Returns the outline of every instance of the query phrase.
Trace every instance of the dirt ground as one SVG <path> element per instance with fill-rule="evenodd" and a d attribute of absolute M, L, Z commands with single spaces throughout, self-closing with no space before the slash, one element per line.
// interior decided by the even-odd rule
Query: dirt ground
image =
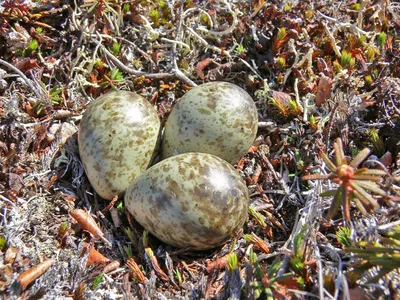
<path fill-rule="evenodd" d="M 4 299 L 374 299 L 400 299 L 400 219 L 400 1 L 335 1 L 146 0 L 126 1 L 102 0 L 0 0 L 0 293 Z M 258 113 L 258 132 L 252 147 L 234 166 L 247 185 L 250 198 L 248 220 L 235 236 L 219 247 L 204 252 L 177 248 L 163 243 L 141 227 L 127 211 L 122 197 L 105 200 L 95 192 L 86 175 L 79 153 L 77 132 L 87 105 L 103 94 L 113 90 L 129 90 L 141 95 L 153 105 L 163 126 L 175 104 L 194 86 L 213 81 L 226 81 L 240 86 L 254 99 Z"/>

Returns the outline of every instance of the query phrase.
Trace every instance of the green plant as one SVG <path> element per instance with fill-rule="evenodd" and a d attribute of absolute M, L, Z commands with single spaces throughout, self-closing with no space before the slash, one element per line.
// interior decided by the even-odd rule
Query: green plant
<path fill-rule="evenodd" d="M 63 99 L 63 98 L 59 96 L 63 91 L 63 89 L 57 86 L 54 86 L 48 93 L 48 97 L 52 105 L 58 105 Z M 36 101 L 32 108 L 36 113 L 38 115 L 40 115 L 43 110 L 46 107 L 45 102 L 43 99 L 38 99 L 40 100 Z M 41 81 L 42 88 L 46 88 L 45 84 Z"/>
<path fill-rule="evenodd" d="M 275 261 L 268 269 L 266 273 L 258 262 L 258 258 L 251 248 L 249 256 L 249 263 L 253 269 L 255 274 L 256 279 L 253 284 L 254 292 L 256 300 L 262 296 L 266 299 L 274 299 L 274 291 L 279 291 L 282 287 L 278 283 L 289 278 L 293 277 L 294 274 L 288 273 L 278 276 L 278 272 L 282 265 L 282 261 Z"/>
<path fill-rule="evenodd" d="M 356 169 L 370 154 L 370 150 L 366 148 L 359 152 L 355 158 L 349 164 L 346 160 L 343 150 L 342 142 L 339 137 L 334 144 L 335 154 L 335 163 L 328 158 L 327 154 L 322 151 L 319 153 L 331 173 L 325 175 L 319 174 L 304 175 L 302 180 L 330 180 L 338 185 L 337 189 L 324 192 L 320 196 L 334 196 L 333 201 L 328 211 L 327 218 L 330 219 L 335 216 L 341 205 L 343 210 L 344 217 L 346 221 L 350 221 L 350 205 L 353 200 L 357 207 L 364 216 L 368 212 L 380 207 L 377 201 L 372 195 L 372 193 L 386 197 L 386 192 L 382 190 L 378 184 L 387 173 L 382 170 L 364 168 Z"/>
<path fill-rule="evenodd" d="M 103 282 L 104 278 L 104 276 L 102 272 L 101 274 L 100 274 L 94 279 L 93 284 L 93 289 L 96 289 L 101 282 Z"/>
<path fill-rule="evenodd" d="M 1 252 L 5 251 L 7 245 L 6 240 L 3 236 L 0 236 L 0 251 L 3 251 Z"/>
<path fill-rule="evenodd" d="M 375 49 L 371 47 L 367 47 L 369 48 L 366 51 L 366 56 L 367 62 L 372 62 L 375 57 L 376 53 Z"/>
<path fill-rule="evenodd" d="M 131 9 L 131 7 L 129 3 L 125 3 L 123 6 L 123 10 L 124 14 L 127 14 Z"/>
<path fill-rule="evenodd" d="M 39 46 L 39 42 L 35 39 L 31 40 L 33 41 L 30 41 L 27 47 L 28 53 L 32 53 L 33 51 L 37 50 Z"/>
<path fill-rule="evenodd" d="M 227 260 L 228 262 L 227 267 L 229 272 L 231 273 L 238 268 L 238 258 L 235 252 L 233 252 L 229 254 Z"/>
<path fill-rule="evenodd" d="M 365 81 L 367 85 L 367 86 L 371 86 L 373 84 L 373 80 L 371 75 L 366 75 L 365 77 Z"/>
<path fill-rule="evenodd" d="M 357 243 L 355 247 L 347 247 L 343 250 L 350 252 L 359 260 L 352 264 L 352 268 L 354 269 L 354 273 L 359 274 L 363 272 L 374 268 L 378 268 L 378 274 L 370 279 L 369 282 L 376 282 L 394 270 L 400 268 L 400 226 L 396 225 L 387 232 L 380 232 L 384 236 L 380 238 L 380 240 L 371 242 L 363 241 Z"/>
<path fill-rule="evenodd" d="M 105 79 L 101 84 L 101 86 L 106 87 L 111 87 L 116 90 L 117 90 L 117 86 L 123 83 L 124 81 L 123 74 L 119 69 L 115 68 L 108 72 L 108 75 L 104 75 Z"/>
<path fill-rule="evenodd" d="M 235 52 L 238 54 L 242 54 L 246 52 L 246 50 L 243 45 L 244 44 L 240 44 L 236 46 Z"/>
<path fill-rule="evenodd" d="M 378 36 L 378 42 L 380 47 L 383 48 L 385 47 L 387 39 L 387 36 L 385 32 L 380 32 L 380 34 Z"/>
<path fill-rule="evenodd" d="M 132 246 L 130 245 L 126 246 L 124 246 L 124 250 L 128 258 L 128 259 L 133 257 L 133 253 Z"/>
<path fill-rule="evenodd" d="M 135 249 L 137 250 L 138 248 L 138 241 L 135 235 L 132 230 L 128 227 L 124 227 L 126 228 L 123 228 L 123 230 L 125 234 L 128 238 L 132 244 Z"/>
<path fill-rule="evenodd" d="M 119 54 L 121 46 L 119 43 L 113 43 L 113 44 L 110 50 L 111 50 L 111 53 L 115 56 L 117 56 Z"/>
<path fill-rule="evenodd" d="M 351 52 L 348 52 L 344 50 L 342 53 L 340 65 L 345 68 L 353 68 L 355 65 L 355 58 L 353 57 Z"/>
<path fill-rule="evenodd" d="M 336 235 L 338 242 L 347 247 L 351 246 L 353 242 L 352 235 L 352 231 L 350 227 L 340 227 L 336 234 Z"/>
<path fill-rule="evenodd" d="M 179 286 L 181 286 L 183 282 L 182 276 L 178 268 L 177 267 L 174 271 L 174 274 Z"/>
<path fill-rule="evenodd" d="M 285 70 L 286 68 L 286 61 L 285 57 L 278 57 L 276 60 L 276 64 L 279 69 L 281 70 Z"/>
<path fill-rule="evenodd" d="M 367 135 L 370 142 L 372 143 L 374 152 L 376 155 L 381 156 L 385 153 L 385 148 L 383 140 L 380 137 L 377 129 L 375 128 L 369 128 L 368 130 L 367 128 L 366 135 Z"/>

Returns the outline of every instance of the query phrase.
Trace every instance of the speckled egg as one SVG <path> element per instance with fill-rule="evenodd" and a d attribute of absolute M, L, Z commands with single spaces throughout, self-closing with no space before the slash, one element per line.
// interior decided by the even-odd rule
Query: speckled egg
<path fill-rule="evenodd" d="M 116 194 L 121 195 L 134 180 L 147 169 L 153 158 L 157 147 L 161 124 L 156 111 L 146 99 L 136 93 L 125 91 L 113 91 L 101 96 L 89 105 L 82 118 L 79 129 L 78 139 L 80 156 L 89 180 L 96 192 L 102 197 L 111 200 Z"/>
<path fill-rule="evenodd" d="M 244 181 L 233 167 L 225 161 L 213 155 L 202 153 L 187 153 L 167 158 L 147 170 L 130 185 L 125 194 L 125 204 L 128 210 L 143 227 L 165 243 L 184 248 L 188 247 L 194 250 L 200 250 L 209 249 L 220 245 L 234 235 L 236 231 L 242 227 L 247 217 L 249 197 L 248 190 Z"/>
<path fill-rule="evenodd" d="M 245 154 L 255 139 L 258 127 L 258 119 L 257 110 L 253 100 L 248 93 L 241 88 L 233 84 L 225 82 L 210 82 L 193 88 L 182 97 L 181 101 L 174 106 L 168 119 L 166 124 L 162 148 L 163 158 L 169 157 L 177 154 L 189 152 L 201 152 L 213 154 L 233 164 L 237 162 L 241 156 Z"/>

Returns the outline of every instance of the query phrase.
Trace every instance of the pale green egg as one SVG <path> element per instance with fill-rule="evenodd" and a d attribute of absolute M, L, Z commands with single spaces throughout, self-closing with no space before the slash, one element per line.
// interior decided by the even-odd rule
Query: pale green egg
<path fill-rule="evenodd" d="M 113 91 L 101 96 L 89 105 L 83 116 L 80 124 L 78 137 L 81 160 L 88 178 L 94 189 L 101 197 L 110 200 L 116 195 L 122 195 L 130 184 L 149 167 L 156 152 L 161 126 L 159 118 L 156 111 L 146 99 L 136 93 L 125 91 Z"/>

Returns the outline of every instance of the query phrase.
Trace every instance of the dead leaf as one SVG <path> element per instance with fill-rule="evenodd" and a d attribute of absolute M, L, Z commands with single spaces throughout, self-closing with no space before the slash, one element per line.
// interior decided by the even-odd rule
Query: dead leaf
<path fill-rule="evenodd" d="M 79 224 L 82 228 L 83 229 L 87 231 L 97 238 L 100 238 L 110 246 L 113 245 L 105 238 L 104 234 L 98 226 L 95 221 L 91 216 L 90 214 L 85 211 L 81 209 L 76 209 L 72 211 L 71 210 L 70 214 Z"/>
<path fill-rule="evenodd" d="M 316 95 L 316 106 L 320 107 L 325 101 L 331 97 L 332 81 L 330 78 L 324 75 L 321 75 L 318 85 Z"/>
<path fill-rule="evenodd" d="M 225 268 L 225 267 L 227 264 L 227 259 L 229 255 L 229 254 L 222 257 L 217 258 L 215 261 L 212 261 L 207 264 L 207 268 L 206 269 L 208 273 L 210 273 L 212 269 L 217 269 L 217 270 Z"/>
<path fill-rule="evenodd" d="M 151 248 L 147 247 L 145 250 L 146 255 L 150 261 L 150 262 L 156 273 L 163 281 L 169 281 L 169 278 L 165 273 L 159 266 L 157 259 L 153 252 Z"/>
<path fill-rule="evenodd" d="M 87 252 L 89 247 L 90 247 L 88 256 L 88 260 L 86 266 L 87 267 L 89 267 L 96 264 L 96 265 L 100 265 L 108 263 L 111 260 L 109 259 L 103 255 L 93 247 L 92 246 L 91 248 L 89 243 L 84 243 L 84 246 L 82 250 L 81 255 L 83 255 Z"/>
<path fill-rule="evenodd" d="M 12 246 L 8 248 L 5 254 L 5 256 L 4 260 L 5 264 L 12 264 L 21 260 L 21 256 L 20 252 L 18 248 Z"/>
<path fill-rule="evenodd" d="M 30 283 L 31 283 L 45 273 L 52 265 L 56 260 L 54 259 L 49 259 L 29 269 L 21 274 L 17 277 L 17 281 L 23 290 L 25 290 Z"/>
<path fill-rule="evenodd" d="M 202 79 L 206 78 L 205 77 L 203 70 L 210 65 L 212 61 L 211 60 L 210 58 L 206 58 L 198 63 L 197 64 L 195 68 L 197 75 Z"/>
<path fill-rule="evenodd" d="M 13 270 L 10 264 L 7 264 L 3 266 L 0 266 L 0 291 L 4 292 L 11 282 L 12 278 Z"/>

